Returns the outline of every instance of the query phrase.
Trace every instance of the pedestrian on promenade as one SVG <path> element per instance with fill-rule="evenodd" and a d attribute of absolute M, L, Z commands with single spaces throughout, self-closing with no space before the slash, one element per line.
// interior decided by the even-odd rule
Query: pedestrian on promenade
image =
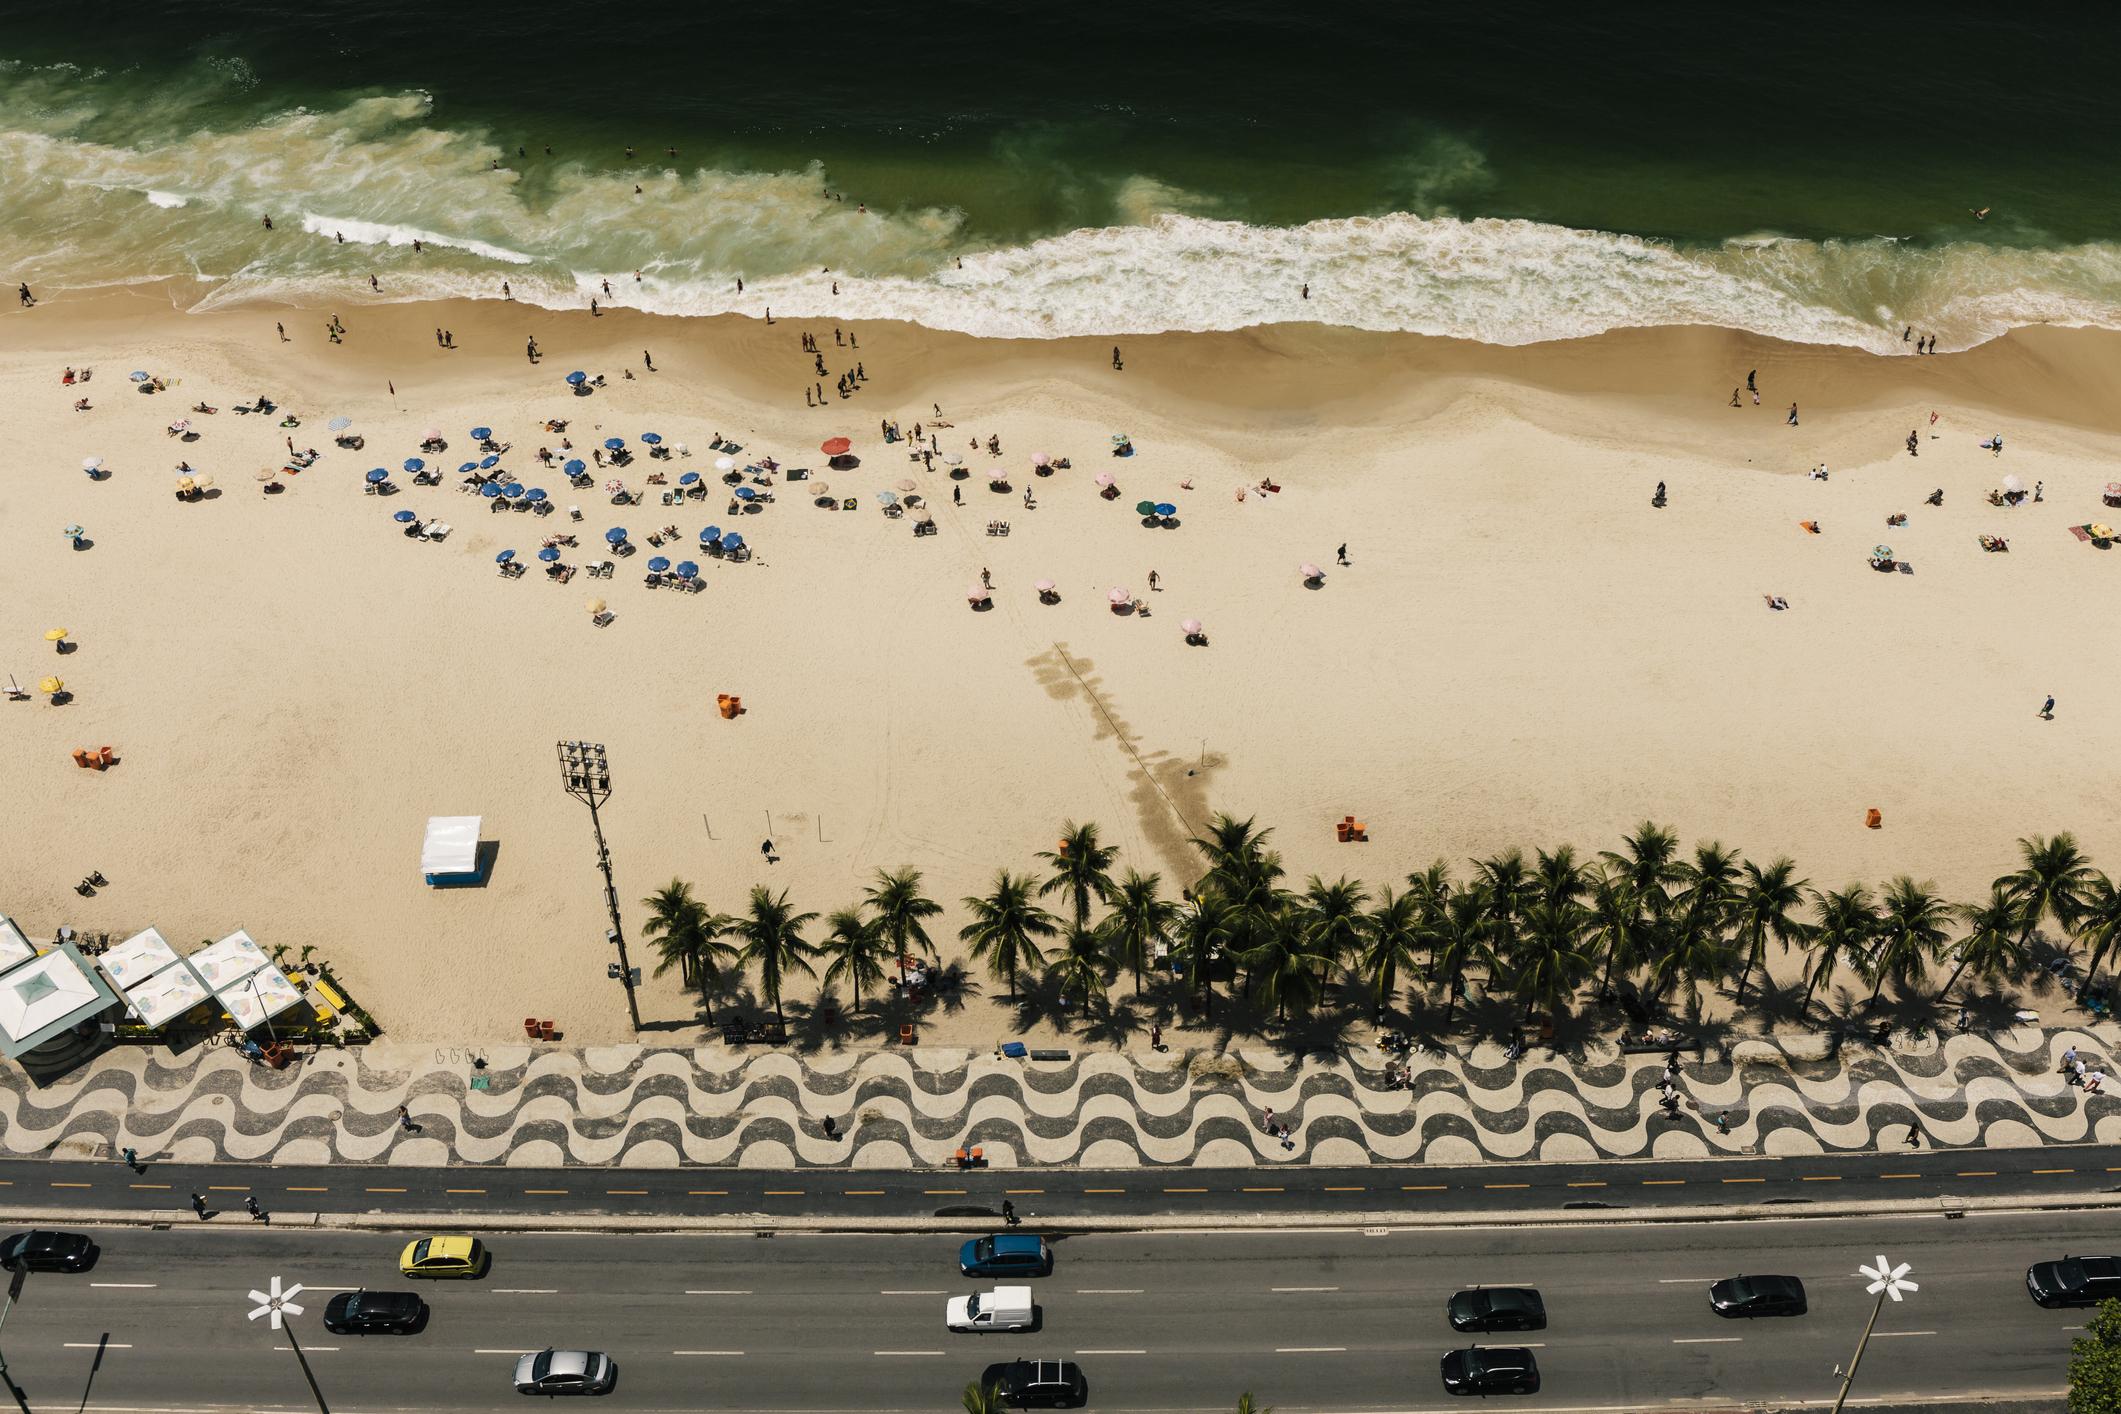
<path fill-rule="evenodd" d="M 1274 1130 L 1274 1110 L 1270 1107 L 1263 1109 L 1261 1124 L 1262 1129 L 1272 1134 Z"/>
<path fill-rule="evenodd" d="M 1017 1215 L 1012 1201 L 1005 1199 L 1001 1209 L 1005 1226 L 1013 1228 L 1020 1225 L 1020 1220 Z"/>
<path fill-rule="evenodd" d="M 421 1132 L 421 1127 L 412 1118 L 406 1105 L 401 1104 L 397 1109 L 397 1115 L 400 1126 L 405 1133 L 414 1134 Z"/>
<path fill-rule="evenodd" d="M 1728 1135 L 1730 1131 L 1729 1126 L 1729 1115 L 1727 1109 L 1719 1112 L 1716 1122 L 1719 1134 Z"/>
<path fill-rule="evenodd" d="M 2064 1050 L 2060 1068 L 2063 1073 L 2068 1074 L 2076 1064 L 2078 1059 L 2078 1053 L 2073 1043 Z"/>
<path fill-rule="evenodd" d="M 1159 1052 L 1164 1050 L 1162 1027 L 1159 1022 L 1152 1022 L 1150 1042 L 1152 1050 Z"/>
<path fill-rule="evenodd" d="M 1795 427 L 1799 424 L 1798 406 L 1794 401 L 1789 408 L 1786 419 L 1787 425 Z"/>
<path fill-rule="evenodd" d="M 199 1219 L 205 1220 L 210 1217 L 206 1202 L 203 1196 L 193 1191 L 190 1195 L 190 1203 L 193 1210 Z"/>
<path fill-rule="evenodd" d="M 269 1225 L 269 1214 L 261 1207 L 254 1195 L 246 1195 L 245 1204 L 246 1208 L 253 1221 L 262 1222 Z"/>
<path fill-rule="evenodd" d="M 836 1122 L 831 1116 L 825 1116 L 822 1121 L 822 1128 L 826 1137 L 830 1139 L 838 1138 Z"/>
<path fill-rule="evenodd" d="M 1919 1123 L 1910 1123 L 1906 1146 L 1912 1149 L 1919 1149 L 1921 1141 L 1921 1132 Z"/>
<path fill-rule="evenodd" d="M 133 1146 L 126 1146 L 122 1151 L 120 1156 L 123 1163 L 136 1174 L 144 1173 L 144 1167 L 139 1163 L 136 1150 Z"/>
<path fill-rule="evenodd" d="M 2095 1094 L 2100 1093 L 2104 1078 L 2103 1070 L 2094 1069 L 2086 1076 L 2083 1083 L 2083 1088 L 2087 1094 Z"/>

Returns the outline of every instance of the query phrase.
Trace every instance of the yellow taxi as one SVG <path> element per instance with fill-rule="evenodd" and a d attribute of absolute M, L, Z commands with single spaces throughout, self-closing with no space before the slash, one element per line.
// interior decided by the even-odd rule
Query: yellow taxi
<path fill-rule="evenodd" d="M 421 1238 L 409 1244 L 401 1253 L 400 1270 L 404 1276 L 419 1278 L 475 1278 L 484 1274 L 489 1256 L 478 1239 L 464 1236 L 435 1236 Z"/>

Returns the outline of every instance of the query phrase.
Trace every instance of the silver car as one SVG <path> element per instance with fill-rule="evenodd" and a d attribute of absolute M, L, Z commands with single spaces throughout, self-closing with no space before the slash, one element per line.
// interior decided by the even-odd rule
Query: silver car
<path fill-rule="evenodd" d="M 514 1382 L 517 1393 L 532 1395 L 605 1394 L 615 1386 L 616 1364 L 601 1352 L 549 1349 L 520 1357 L 515 1367 Z"/>

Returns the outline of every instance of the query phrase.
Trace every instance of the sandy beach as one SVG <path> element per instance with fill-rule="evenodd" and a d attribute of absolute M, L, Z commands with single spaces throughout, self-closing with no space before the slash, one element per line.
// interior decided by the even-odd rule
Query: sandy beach
<path fill-rule="evenodd" d="M 730 912 L 759 881 L 822 913 L 851 902 L 878 866 L 923 869 L 951 959 L 964 896 L 1051 846 L 1064 819 L 1090 820 L 1173 891 L 1199 871 L 1185 838 L 1219 810 L 1273 825 L 1290 872 L 1394 882 L 1432 860 L 1568 842 L 1594 853 L 1647 817 L 1764 859 L 1785 852 L 1821 887 L 1908 873 L 1966 900 L 2015 863 L 2018 836 L 2071 829 L 2096 864 L 2121 859 L 2109 774 L 2121 669 L 2105 652 L 2121 555 L 2077 540 L 2067 527 L 2121 516 L 2100 500 L 2121 456 L 2121 335 L 2026 329 L 1964 353 L 1904 359 L 1683 327 L 1516 348 L 1312 327 L 1122 339 L 1125 372 L 1111 370 L 1110 340 L 986 341 L 889 324 L 857 325 L 858 350 L 834 349 L 831 323 L 565 314 L 501 303 L 339 305 L 347 342 L 325 342 L 326 308 L 254 307 L 181 315 L 160 287 L 132 286 L 0 313 L 0 396 L 10 413 L 0 493 L 1 676 L 63 676 L 73 700 L 3 703 L 0 906 L 34 935 L 158 927 L 181 947 L 243 926 L 267 945 L 315 946 L 395 1037 L 476 1042 L 550 1016 L 577 1042 L 625 1035 L 586 811 L 560 789 L 557 738 L 606 742 L 615 784 L 604 818 L 638 963 L 639 899 L 675 875 Z M 794 486 L 742 522 L 754 559 L 706 565 L 699 595 L 646 589 L 647 532 L 674 522 L 686 558 L 723 499 L 663 508 L 645 475 L 709 469 L 717 432 L 860 499 L 858 513 L 819 510 Z M 416 455 L 422 429 L 441 427 L 455 468 L 480 423 L 514 446 L 506 464 L 563 506 L 558 516 L 492 515 L 455 483 L 363 495 L 362 473 Z M 619 510 L 531 458 L 557 416 L 579 450 L 653 429 L 693 454 L 621 472 L 647 504 Z M 479 813 L 499 856 L 487 888 L 429 890 L 416 867 L 426 817 Z M 498 576 L 494 556 L 572 530 L 590 561 L 613 525 L 642 547 L 609 581 Z M 942 450 L 967 456 L 963 496 L 878 436 L 879 420 L 936 422 Z M 923 1038 L 981 1045 L 1013 1029 L 986 982 Z M 806 409 L 810 331 L 834 374 L 864 364 L 859 394 Z M 935 537 L 882 515 L 874 495 L 910 475 L 936 513 Z M 669 974 L 642 994 L 650 1022 L 692 1027 L 694 1001 Z M 252 474 L 284 460 L 286 436 L 325 455 L 271 497 Z M 258 392 L 302 417 L 299 431 L 232 411 Z M 179 457 L 218 482 L 204 502 L 172 498 Z M 440 545 L 401 536 L 397 509 L 456 526 Z M 850 436 L 861 467 L 824 473 L 821 439 Z M 1984 498 L 2013 473 L 2041 502 L 1999 509 Z M 1144 529 L 1138 499 L 1176 501 L 1177 528 Z M 121 764 L 84 772 L 68 753 L 105 743 Z M 1369 844 L 1337 844 L 1333 824 L 1351 813 L 1369 824 Z M 331 416 L 351 416 L 365 451 L 333 448 Z M 1114 585 L 1148 602 L 1147 617 L 1108 611 Z M 568 396 L 569 369 L 607 377 L 594 397 Z M 983 567 L 993 576 L 992 610 L 966 605 Z M 137 395 L 131 369 L 168 379 L 167 393 Z M 180 445 L 163 429 L 189 415 L 201 440 Z M 58 625 L 79 645 L 61 659 L 42 635 Z M 1727 403 L 1754 368 L 1762 403 Z M 1883 542 L 1913 573 L 1870 568 Z M 111 880 L 93 899 L 72 890 L 93 869 Z M 721 720 L 715 695 L 740 694 L 746 714 Z M 1034 478 L 1034 452 L 1073 464 Z"/>

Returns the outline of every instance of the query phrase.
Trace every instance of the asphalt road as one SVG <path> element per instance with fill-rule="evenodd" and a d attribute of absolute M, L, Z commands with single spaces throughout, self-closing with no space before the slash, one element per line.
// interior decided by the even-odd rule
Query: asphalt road
<path fill-rule="evenodd" d="M 1854 1269 L 1880 1252 L 1909 1263 L 1921 1290 L 1883 1312 L 1856 1391 L 1866 1404 L 1991 1395 L 2059 1400 L 2071 1334 L 2084 1315 L 2033 1307 L 2021 1281 L 2030 1260 L 2113 1243 L 2108 1217 L 2070 1214 L 1872 1219 L 1689 1226 L 1295 1232 L 1080 1236 L 1058 1242 L 1055 1274 L 1035 1282 L 1043 1328 L 1020 1336 L 948 1335 L 941 1326 L 945 1296 L 980 1285 L 957 1276 L 953 1239 L 922 1236 L 495 1236 L 493 1270 L 483 1281 L 426 1286 L 433 1319 L 417 1337 L 331 1337 L 317 1323 L 332 1288 L 405 1285 L 393 1266 L 401 1239 L 374 1234 L 189 1226 L 99 1231 L 102 1259 L 86 1275 L 33 1275 L 0 1335 L 9 1366 L 36 1410 L 309 1409 L 310 1399 L 288 1339 L 245 1317 L 271 1277 L 305 1284 L 298 1336 L 331 1410 L 489 1410 L 520 1405 L 508 1382 L 516 1353 L 556 1343 L 606 1350 L 619 1363 L 619 1389 L 596 1406 L 604 1410 L 946 1410 L 987 1361 L 1037 1354 L 1078 1360 L 1100 1410 L 1227 1411 L 1244 1389 L 1282 1411 L 1415 1411 L 1446 1408 L 1436 1362 L 1454 1344 L 1441 1304 L 1460 1283 L 1534 1283 L 1544 1291 L 1552 1323 L 1532 1337 L 1546 1381 L 1539 1395 L 1489 1402 L 1537 1410 L 1678 1410 L 1829 1399 L 1872 1303 Z M 1739 1271 L 1795 1273 L 1809 1286 L 1812 1311 L 1803 1318 L 1734 1323 L 1707 1309 L 1706 1284 Z"/>
<path fill-rule="evenodd" d="M 1436 1211 L 1507 1213 L 1575 1204 L 1644 1209 L 1723 1202 L 1800 1204 L 1828 1199 L 1906 1200 L 2109 1192 L 2121 1187 L 2121 1146 L 2088 1145 L 2014 1149 L 1922 1150 L 1796 1158 L 1349 1168 L 1080 1170 L 1075 1168 L 954 1171 L 531 1168 L 206 1165 L 149 1163 L 141 1175 L 117 1163 L 25 1159 L 0 1162 L 0 1206 L 181 1209 L 195 1190 L 222 1206 L 253 1192 L 266 1207 L 286 1210 L 661 1215 L 769 1214 L 834 1217 L 929 1216 L 949 1207 L 998 1208 L 1006 1197 L 1024 1214 L 1043 1216 L 1221 1214 L 1267 1219 L 1300 1212 L 1389 1213 L 1412 1220 Z"/>

